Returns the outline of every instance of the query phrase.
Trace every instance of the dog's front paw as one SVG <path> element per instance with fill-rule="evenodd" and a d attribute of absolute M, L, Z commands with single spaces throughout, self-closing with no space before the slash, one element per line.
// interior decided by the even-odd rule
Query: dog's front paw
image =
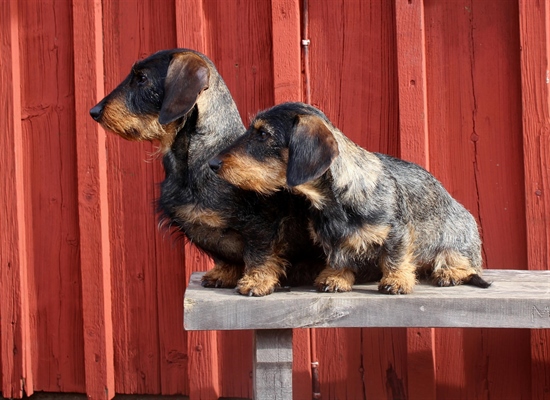
<path fill-rule="evenodd" d="M 401 280 L 394 278 L 388 278 L 386 277 L 381 280 L 378 286 L 378 290 L 382 293 L 395 295 L 400 294 L 407 294 L 412 293 L 415 283 L 414 281 L 412 282 L 405 280 Z"/>
<path fill-rule="evenodd" d="M 258 273 L 253 273 L 249 274 L 245 274 L 245 276 L 238 281 L 237 288 L 237 292 L 243 295 L 248 296 L 265 296 L 270 294 L 274 292 L 275 287 L 279 284 L 278 279 L 266 274 Z"/>
<path fill-rule="evenodd" d="M 232 288 L 236 287 L 238 280 L 242 274 L 242 266 L 241 268 L 227 264 L 217 264 L 214 268 L 208 271 L 203 275 L 201 283 L 202 287 L 219 288 Z"/>
<path fill-rule="evenodd" d="M 318 291 L 331 293 L 338 292 L 348 292 L 352 290 L 352 286 L 355 280 L 355 275 L 350 269 L 336 269 L 328 267 L 323 270 L 316 279 L 314 284 Z"/>

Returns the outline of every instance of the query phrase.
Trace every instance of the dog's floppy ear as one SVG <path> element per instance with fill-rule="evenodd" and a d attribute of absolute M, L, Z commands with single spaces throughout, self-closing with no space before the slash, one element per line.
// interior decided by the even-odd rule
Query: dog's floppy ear
<path fill-rule="evenodd" d="M 208 87 L 209 83 L 210 72 L 208 66 L 204 60 L 194 53 L 187 52 L 174 54 L 168 69 L 164 85 L 164 98 L 159 115 L 159 122 L 162 124 L 167 124 L 187 114 L 195 104 L 200 93 Z"/>
<path fill-rule="evenodd" d="M 337 142 L 329 128 L 321 118 L 313 115 L 299 115 L 289 142 L 289 157 L 287 169 L 287 184 L 291 187 L 297 186 L 315 179 L 325 173 L 339 153 Z"/>

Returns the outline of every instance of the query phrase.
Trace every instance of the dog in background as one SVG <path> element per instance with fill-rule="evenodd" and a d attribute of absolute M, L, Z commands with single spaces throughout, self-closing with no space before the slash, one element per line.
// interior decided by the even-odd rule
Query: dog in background
<path fill-rule="evenodd" d="M 434 177 L 418 165 L 385 155 L 366 151 L 344 136 L 320 110 L 302 103 L 284 103 L 260 112 L 252 122 L 246 134 L 210 161 L 210 166 L 217 174 L 238 187 L 270 196 L 285 188 L 308 199 L 310 203 L 310 229 L 312 238 L 324 248 L 327 266 L 314 281 L 318 290 L 327 292 L 350 291 L 358 273 L 379 268 L 382 276 L 378 288 L 380 292 L 391 294 L 406 294 L 412 292 L 419 276 L 429 276 L 436 285 L 443 286 L 470 284 L 485 288 L 490 285 L 480 277 L 482 268 L 481 243 L 476 222 L 472 215 L 452 197 Z"/>
<path fill-rule="evenodd" d="M 214 268 L 203 276 L 202 285 L 208 287 L 236 287 L 241 294 L 260 296 L 271 293 L 288 271 L 288 284 L 297 284 L 312 281 L 322 266 L 322 250 L 311 241 L 307 228 L 306 213 L 308 206 L 306 201 L 282 192 L 268 198 L 253 192 L 240 189 L 219 178 L 208 166 L 208 161 L 230 143 L 245 133 L 245 128 L 229 90 L 212 62 L 203 54 L 187 49 L 172 49 L 158 52 L 134 64 L 129 75 L 109 94 L 89 111 L 91 116 L 105 128 L 129 140 L 159 141 L 166 175 L 161 185 L 159 208 L 163 218 L 214 260 Z M 286 268 L 290 264 L 301 264 L 301 268 Z"/>

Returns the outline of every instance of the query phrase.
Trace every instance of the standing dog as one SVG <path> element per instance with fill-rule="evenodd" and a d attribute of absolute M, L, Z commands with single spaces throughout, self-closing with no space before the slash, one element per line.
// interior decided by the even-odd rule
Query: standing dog
<path fill-rule="evenodd" d="M 195 245 L 214 259 L 215 267 L 203 276 L 203 287 L 236 287 L 241 294 L 260 296 L 271 293 L 285 274 L 287 264 L 310 261 L 307 267 L 291 269 L 297 274 L 289 280 L 301 281 L 299 274 L 315 273 L 315 266 L 320 264 L 323 250 L 313 245 L 307 231 L 306 213 L 307 203 L 286 193 L 279 193 L 267 198 L 256 193 L 240 189 L 219 178 L 208 166 L 208 161 L 245 132 L 239 113 L 226 85 L 211 61 L 201 53 L 186 49 L 175 49 L 158 52 L 135 64 L 126 79 L 94 107 L 90 111 L 91 116 L 105 128 L 129 140 L 156 140 L 160 143 L 166 177 L 162 183 L 159 207 L 164 219 L 177 228 Z"/>
<path fill-rule="evenodd" d="M 428 274 L 438 286 L 449 286 L 466 283 L 482 287 L 490 286 L 481 277 L 481 243 L 475 219 L 465 208 L 455 201 L 433 176 L 417 165 L 385 155 L 369 152 L 359 147 L 335 128 L 324 114 L 316 108 L 300 103 L 284 103 L 259 113 L 252 122 L 246 134 L 210 162 L 211 168 L 228 181 L 239 187 L 268 195 L 286 188 L 307 198 L 310 203 L 311 236 L 323 247 L 328 265 L 315 280 L 318 290 L 331 292 L 350 291 L 358 272 L 380 268 L 382 275 L 378 288 L 382 293 L 395 294 L 411 293 L 420 274 Z"/>

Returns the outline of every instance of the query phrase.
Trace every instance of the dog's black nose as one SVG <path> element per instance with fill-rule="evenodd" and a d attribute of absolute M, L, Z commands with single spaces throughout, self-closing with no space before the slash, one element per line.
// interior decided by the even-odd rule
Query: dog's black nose
<path fill-rule="evenodd" d="M 215 172 L 219 171 L 223 163 L 223 162 L 219 157 L 215 157 L 209 161 L 209 165 L 211 169 Z"/>
<path fill-rule="evenodd" d="M 90 109 L 90 114 L 93 119 L 97 121 L 101 118 L 103 107 L 101 104 L 99 104 Z"/>

